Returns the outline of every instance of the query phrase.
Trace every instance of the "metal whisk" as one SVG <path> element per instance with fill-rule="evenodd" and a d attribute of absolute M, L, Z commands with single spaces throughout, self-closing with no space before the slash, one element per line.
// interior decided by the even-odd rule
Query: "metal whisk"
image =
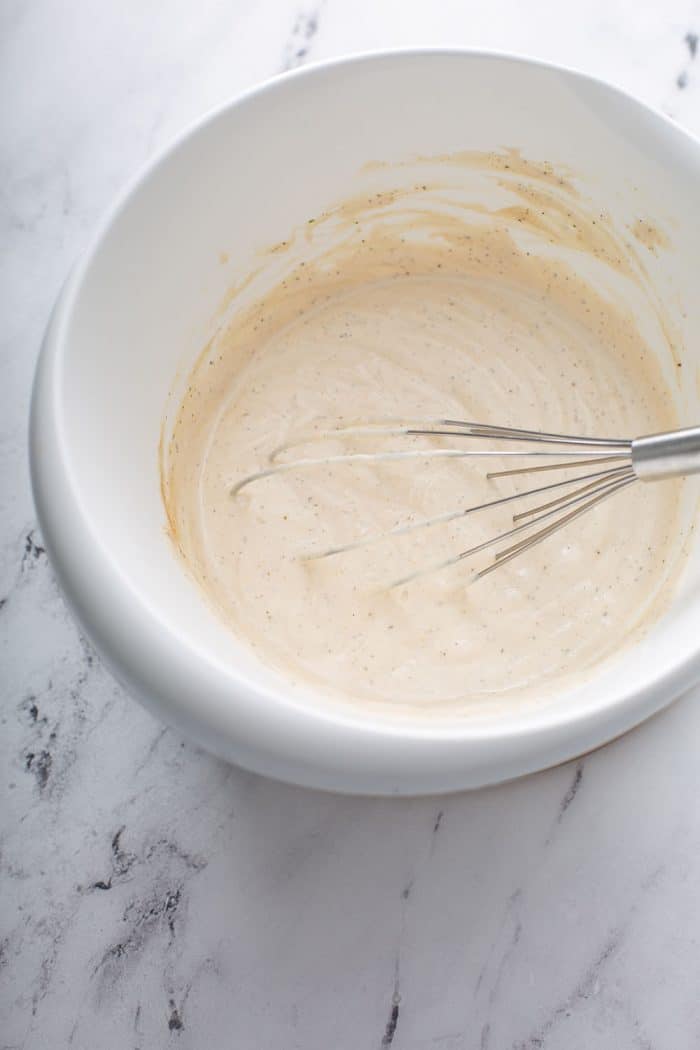
<path fill-rule="evenodd" d="M 317 432 L 312 440 L 360 435 L 375 435 L 449 437 L 462 440 L 479 438 L 497 442 L 515 442 L 535 447 L 514 450 L 447 448 L 431 448 L 348 453 L 278 462 L 279 455 L 310 442 L 308 438 L 281 446 L 272 453 L 270 466 L 238 481 L 230 490 L 234 497 L 252 483 L 275 474 L 337 464 L 432 458 L 528 459 L 535 462 L 490 472 L 486 476 L 490 479 L 564 470 L 575 471 L 572 476 L 478 504 L 399 526 L 391 530 L 306 556 L 311 559 L 325 558 L 358 549 L 384 539 L 462 518 L 494 507 L 562 490 L 561 494 L 513 514 L 513 527 L 457 554 L 398 579 L 391 586 L 400 586 L 427 574 L 454 565 L 478 553 L 520 537 L 495 552 L 493 562 L 470 576 L 471 581 L 480 579 L 540 543 L 605 500 L 638 481 L 647 482 L 700 473 L 700 426 L 625 440 L 568 435 L 446 419 L 400 424 L 367 424 Z"/>

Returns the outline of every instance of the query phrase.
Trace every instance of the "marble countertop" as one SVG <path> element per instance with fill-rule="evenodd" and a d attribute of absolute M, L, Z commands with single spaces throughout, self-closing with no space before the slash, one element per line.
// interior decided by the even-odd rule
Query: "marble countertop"
<path fill-rule="evenodd" d="M 3 1050 L 212 1048 L 299 1050 L 688 1050 L 700 1046 L 700 910 L 700 690 L 684 698 L 643 727 L 583 761 L 497 788 L 445 798 L 397 801 L 335 797 L 283 786 L 226 766 L 157 724 L 112 682 L 64 609 L 35 525 L 26 466 L 26 422 L 33 367 L 46 318 L 64 276 L 114 194 L 142 163 L 199 113 L 265 77 L 308 61 L 350 51 L 410 44 L 467 45 L 521 51 L 611 79 L 700 133 L 700 4 L 694 0 L 587 0 L 572 6 L 559 0 L 436 0 L 328 0 L 304 5 L 296 0 L 172 0 L 167 4 L 9 0 L 0 9 L 1 190 L 0 585 L 0 1046 Z"/>

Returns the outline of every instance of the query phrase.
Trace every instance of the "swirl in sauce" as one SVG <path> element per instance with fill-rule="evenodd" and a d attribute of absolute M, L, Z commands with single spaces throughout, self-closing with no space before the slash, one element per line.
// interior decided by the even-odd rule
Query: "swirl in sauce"
<path fill-rule="evenodd" d="M 268 664 L 319 694 L 392 705 L 468 705 L 554 694 L 639 635 L 661 613 L 681 555 L 680 484 L 634 485 L 532 551 L 468 587 L 469 566 L 459 565 L 392 590 L 391 580 L 455 554 L 512 525 L 513 508 L 507 506 L 317 561 L 302 556 L 537 484 L 532 478 L 487 480 L 483 461 L 435 459 L 329 465 L 272 475 L 230 496 L 235 481 L 267 466 L 276 448 L 294 442 L 278 459 L 436 445 L 436 439 L 356 436 L 316 438 L 324 430 L 375 420 L 453 418 L 595 436 L 632 436 L 678 426 L 672 388 L 625 291 L 651 295 L 629 245 L 618 238 L 605 214 L 586 211 L 569 182 L 550 168 L 506 154 L 464 158 L 451 169 L 461 176 L 344 203 L 267 258 L 279 271 L 265 294 L 239 308 L 201 357 L 191 376 L 168 446 L 163 489 L 171 528 L 184 560 L 228 624 Z M 482 180 L 494 180 L 503 199 L 487 209 L 455 188 L 470 164 Z"/>

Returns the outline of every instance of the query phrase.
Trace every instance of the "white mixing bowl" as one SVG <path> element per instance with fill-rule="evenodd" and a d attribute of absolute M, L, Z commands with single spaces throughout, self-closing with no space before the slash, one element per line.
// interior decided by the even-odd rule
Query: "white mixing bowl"
<path fill-rule="evenodd" d="M 334 62 L 280 77 L 204 118 L 141 175 L 110 214 L 61 294 L 49 326 L 37 372 L 31 422 L 31 463 L 38 516 L 53 566 L 80 623 L 116 676 L 152 710 L 222 756 L 251 769 L 296 783 L 356 793 L 417 794 L 479 786 L 550 766 L 598 746 L 647 718 L 700 676 L 700 544 L 695 543 L 670 610 L 641 641 L 604 665 L 585 686 L 545 704 L 498 713 L 489 723 L 447 717 L 400 719 L 295 695 L 231 636 L 186 574 L 166 535 L 158 456 L 161 422 L 176 373 L 182 379 L 211 333 L 212 318 L 235 274 L 243 273 L 257 251 L 282 239 L 325 206 L 353 193 L 365 162 L 517 146 L 528 157 L 571 166 L 605 208 L 623 220 L 641 212 L 671 233 L 672 247 L 649 266 L 663 267 L 663 295 L 683 338 L 682 407 L 687 424 L 699 422 L 700 326 L 698 204 L 700 145 L 669 121 L 610 87 L 570 71 L 510 57 L 478 53 L 427 51 L 371 55 Z"/>

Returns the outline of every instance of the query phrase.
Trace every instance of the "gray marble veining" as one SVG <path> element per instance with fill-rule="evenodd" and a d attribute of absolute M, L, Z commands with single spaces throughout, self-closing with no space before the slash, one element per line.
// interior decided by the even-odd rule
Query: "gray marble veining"
<path fill-rule="evenodd" d="M 436 4 L 334 0 L 302 6 L 283 0 L 125 5 L 7 3 L 0 12 L 1 285 L 0 542 L 0 1049 L 237 1047 L 255 1050 L 578 1050 L 687 1050 L 700 1045 L 698 881 L 700 877 L 700 692 L 696 691 L 634 733 L 586 759 L 513 784 L 451 798 L 398 801 L 340 798 L 279 785 L 226 766 L 157 724 L 122 692 L 79 636 L 60 598 L 34 520 L 26 469 L 26 422 L 33 365 L 51 304 L 101 212 L 132 172 L 200 112 L 272 73 L 346 51 L 418 43 L 520 49 L 606 76 L 700 131 L 699 3 L 594 0 L 573 6 L 553 1 Z"/>

